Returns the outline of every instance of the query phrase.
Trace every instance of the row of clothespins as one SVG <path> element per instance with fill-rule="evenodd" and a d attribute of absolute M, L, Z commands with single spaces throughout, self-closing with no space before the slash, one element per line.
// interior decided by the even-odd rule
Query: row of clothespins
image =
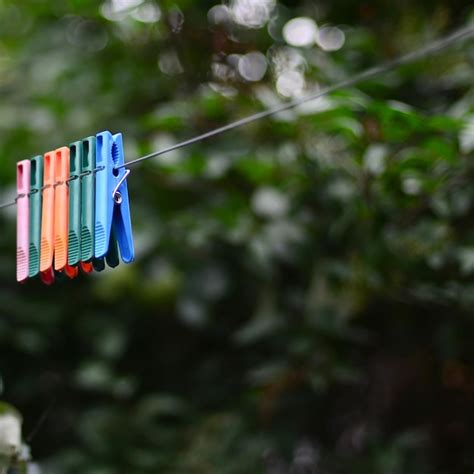
<path fill-rule="evenodd" d="M 22 282 L 39 275 L 45 284 L 52 284 L 56 278 L 64 275 L 70 278 L 76 277 L 80 270 L 85 273 L 104 270 L 106 262 L 111 268 L 119 265 L 119 252 L 125 264 L 134 261 L 134 247 L 127 182 L 128 171 L 125 167 L 122 135 L 106 131 L 73 143 L 68 147 L 64 147 L 17 163 L 17 281 Z"/>

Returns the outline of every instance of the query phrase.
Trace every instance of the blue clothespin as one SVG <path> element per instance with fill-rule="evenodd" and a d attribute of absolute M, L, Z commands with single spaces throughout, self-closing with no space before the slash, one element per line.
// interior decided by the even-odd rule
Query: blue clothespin
<path fill-rule="evenodd" d="M 96 134 L 96 193 L 95 216 L 95 248 L 94 255 L 96 259 L 102 259 L 108 255 L 112 238 L 117 240 L 123 262 L 128 264 L 134 260 L 134 247 L 127 182 L 126 180 L 130 171 L 124 168 L 116 169 L 124 164 L 123 142 L 121 133 L 112 136 L 110 132 L 106 131 Z"/>

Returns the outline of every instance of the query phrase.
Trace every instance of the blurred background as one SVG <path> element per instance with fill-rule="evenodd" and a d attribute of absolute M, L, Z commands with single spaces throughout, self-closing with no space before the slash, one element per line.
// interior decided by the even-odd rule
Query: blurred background
<path fill-rule="evenodd" d="M 474 468 L 474 352 L 472 348 L 474 289 L 474 44 L 472 39 L 433 57 L 203 143 L 165 155 L 133 169 L 129 182 L 137 255 L 135 264 L 46 288 L 36 280 L 20 287 L 15 281 L 15 208 L 0 212 L 0 398 L 22 412 L 24 437 L 32 451 L 33 473 L 121 473 L 316 474 L 381 472 L 385 474 L 468 473 Z M 261 110 L 309 94 L 429 42 L 474 19 L 472 1 L 236 0 L 159 0 L 0 0 L 0 200 L 13 198 L 16 162 L 106 129 L 124 134 L 127 161 Z"/>

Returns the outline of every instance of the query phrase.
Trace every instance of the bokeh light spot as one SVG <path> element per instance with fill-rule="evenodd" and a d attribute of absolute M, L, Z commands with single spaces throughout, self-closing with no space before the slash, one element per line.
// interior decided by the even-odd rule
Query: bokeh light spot
<path fill-rule="evenodd" d="M 289 206 L 288 198 L 283 193 L 277 189 L 269 187 L 262 187 L 256 191 L 252 199 L 252 206 L 255 213 L 263 217 L 272 218 L 281 217 L 287 213 Z"/>
<path fill-rule="evenodd" d="M 253 82 L 261 80 L 264 76 L 267 70 L 267 62 L 266 58 L 262 53 L 258 52 L 252 52 L 242 56 L 239 60 L 238 65 L 238 69 L 241 76 L 248 81 L 253 81 Z"/>
<path fill-rule="evenodd" d="M 231 13 L 229 9 L 226 5 L 216 5 L 209 10 L 208 15 L 208 19 L 210 23 L 217 25 L 221 24 L 225 24 L 229 22 L 231 18 Z"/>
<path fill-rule="evenodd" d="M 170 51 L 163 53 L 160 57 L 158 62 L 160 70 L 164 73 L 168 75 L 176 75 L 180 74 L 184 71 L 181 63 L 175 51 Z"/>
<path fill-rule="evenodd" d="M 158 21 L 161 17 L 161 11 L 157 5 L 152 3 L 148 3 L 138 6 L 132 13 L 132 17 L 137 20 L 144 23 L 154 23 Z"/>
<path fill-rule="evenodd" d="M 336 27 L 327 26 L 321 28 L 317 33 L 317 43 L 323 50 L 328 51 L 336 51 L 342 48 L 345 42 L 345 34 L 340 28 Z"/>
<path fill-rule="evenodd" d="M 298 47 L 308 47 L 314 45 L 316 41 L 318 30 L 316 23 L 312 19 L 305 17 L 299 17 L 293 19 L 286 23 L 283 29 L 283 37 L 288 44 Z"/>
<path fill-rule="evenodd" d="M 230 9 L 234 22 L 242 26 L 249 28 L 260 28 L 268 22 L 274 9 L 276 4 L 276 0 L 232 0 Z"/>
<path fill-rule="evenodd" d="M 180 32 L 183 26 L 184 22 L 184 15 L 183 13 L 179 8 L 175 7 L 170 11 L 169 16 L 169 22 L 172 29 L 173 33 L 177 33 Z"/>
<path fill-rule="evenodd" d="M 101 8 L 101 12 L 103 16 L 107 19 L 111 21 L 122 21 L 133 8 L 140 6 L 143 2 L 143 0 L 109 0 L 102 4 Z"/>
<path fill-rule="evenodd" d="M 296 97 L 301 96 L 304 90 L 305 84 L 305 80 L 303 75 L 300 71 L 288 70 L 279 75 L 277 81 L 276 86 L 278 93 L 286 97 Z"/>

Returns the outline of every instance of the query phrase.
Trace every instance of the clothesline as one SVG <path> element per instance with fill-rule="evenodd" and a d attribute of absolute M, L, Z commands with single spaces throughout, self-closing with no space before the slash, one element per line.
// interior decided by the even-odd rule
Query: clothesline
<path fill-rule="evenodd" d="M 265 110 L 184 141 L 175 144 L 165 148 L 127 162 L 117 168 L 128 168 L 178 149 L 183 148 L 230 131 L 244 126 L 251 123 L 294 108 L 306 103 L 323 97 L 335 91 L 356 85 L 364 80 L 374 78 L 399 67 L 423 59 L 466 39 L 474 37 L 474 26 L 470 25 L 459 29 L 449 35 L 434 41 L 416 50 L 401 56 L 395 59 L 365 70 L 349 79 L 344 80 L 338 83 L 323 89 L 314 94 L 299 98 L 271 109 Z M 18 197 L 10 201 L 0 204 L 0 210 L 13 206 L 17 203 Z"/>

